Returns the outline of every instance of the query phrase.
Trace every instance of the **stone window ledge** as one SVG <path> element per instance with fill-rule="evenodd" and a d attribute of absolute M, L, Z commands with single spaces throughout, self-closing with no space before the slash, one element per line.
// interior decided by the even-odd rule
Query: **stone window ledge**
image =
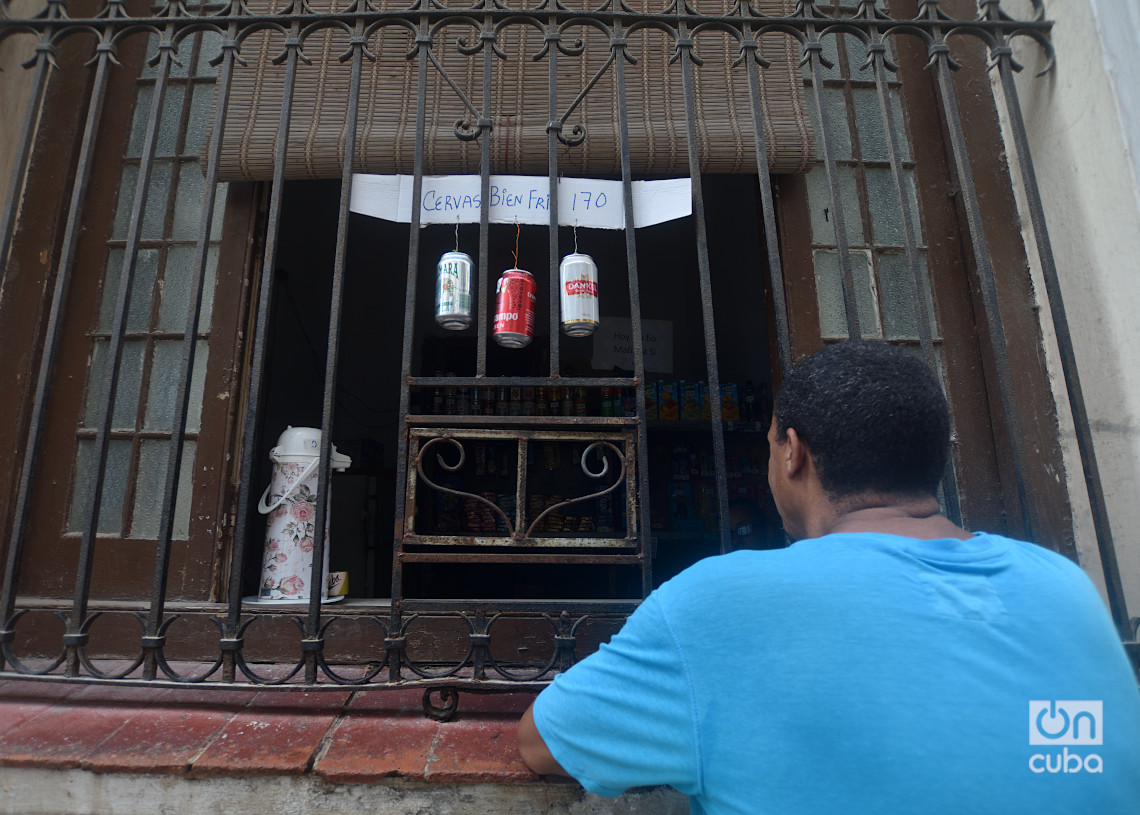
<path fill-rule="evenodd" d="M 458 716 L 451 722 L 438 722 L 422 715 L 422 689 L 306 692 L 260 691 L 247 686 L 224 691 L 189 688 L 159 689 L 14 680 L 0 682 L 0 767 L 194 776 L 312 775 L 331 782 L 360 783 L 395 777 L 447 783 L 509 783 L 541 781 L 521 762 L 515 733 L 519 717 L 533 699 L 533 694 L 463 695 Z"/>

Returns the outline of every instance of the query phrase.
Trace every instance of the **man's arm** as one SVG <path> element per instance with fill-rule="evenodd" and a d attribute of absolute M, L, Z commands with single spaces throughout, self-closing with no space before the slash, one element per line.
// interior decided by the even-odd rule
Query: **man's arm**
<path fill-rule="evenodd" d="M 517 730 L 520 752 L 527 765 L 537 773 L 570 775 L 592 793 L 613 797 L 632 787 L 670 784 L 689 795 L 698 788 L 699 768 L 690 685 L 684 659 L 677 652 L 674 636 L 664 617 L 659 590 L 642 603 L 610 641 L 554 678 L 524 715 Z"/>
<path fill-rule="evenodd" d="M 519 724 L 518 731 L 518 743 L 524 762 L 536 773 L 542 775 L 556 775 L 569 776 L 562 766 L 554 759 L 537 728 L 533 718 L 533 703 L 525 712 Z"/>

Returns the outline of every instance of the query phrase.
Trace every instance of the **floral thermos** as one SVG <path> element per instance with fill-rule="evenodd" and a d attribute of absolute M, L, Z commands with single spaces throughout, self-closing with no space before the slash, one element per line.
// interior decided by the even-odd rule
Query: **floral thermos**
<path fill-rule="evenodd" d="M 311 588 L 320 444 L 320 429 L 290 426 L 279 436 L 278 445 L 269 452 L 274 465 L 273 479 L 259 502 L 259 511 L 268 516 L 258 599 L 264 601 L 307 601 L 311 595 Z M 329 542 L 326 522 L 326 531 L 320 590 L 321 599 L 326 600 L 328 590 Z M 345 470 L 352 464 L 349 458 L 337 452 L 335 446 L 330 445 L 332 456 L 331 465 L 332 470 Z M 325 497 L 327 518 L 331 504 L 331 488 Z"/>

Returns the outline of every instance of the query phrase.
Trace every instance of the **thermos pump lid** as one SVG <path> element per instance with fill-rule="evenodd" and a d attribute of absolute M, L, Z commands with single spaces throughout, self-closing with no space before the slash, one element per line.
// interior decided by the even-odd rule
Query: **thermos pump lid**
<path fill-rule="evenodd" d="M 271 458 L 276 461 L 308 462 L 319 456 L 321 447 L 321 432 L 319 428 L 288 426 L 279 437 L 277 446 L 271 450 Z M 337 452 L 335 445 L 331 445 L 332 451 L 331 467 L 335 470 L 347 469 L 351 464 L 351 458 Z"/>

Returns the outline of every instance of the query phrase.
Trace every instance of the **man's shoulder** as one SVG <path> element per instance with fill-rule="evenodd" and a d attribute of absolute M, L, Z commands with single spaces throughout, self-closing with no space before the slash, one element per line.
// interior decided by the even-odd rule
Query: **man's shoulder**
<path fill-rule="evenodd" d="M 1030 573 L 1038 578 L 1053 582 L 1056 585 L 1077 585 L 1084 588 L 1093 589 L 1091 581 L 1081 566 L 1066 556 L 1036 543 L 989 533 L 978 533 L 977 538 L 988 540 L 1007 547 L 1011 560 L 1015 562 L 1020 571 Z"/>
<path fill-rule="evenodd" d="M 779 584 L 802 581 L 807 584 L 820 583 L 835 563 L 835 552 L 828 546 L 812 546 L 818 541 L 804 541 L 782 549 L 770 550 L 743 550 L 707 557 L 697 562 L 663 584 L 656 594 L 669 601 L 724 598 L 743 590 L 751 594 Z"/>
<path fill-rule="evenodd" d="M 854 591 L 869 585 L 882 587 L 890 583 L 893 576 L 902 578 L 915 572 L 994 575 L 1002 574 L 1015 585 L 1049 594 L 1048 588 L 1066 594 L 1092 586 L 1081 568 L 1066 557 L 1033 543 L 982 532 L 964 541 L 951 540 L 929 541 L 876 533 L 840 533 L 804 540 L 778 550 L 743 550 L 702 559 L 662 585 L 659 599 L 668 603 L 709 602 L 739 594 L 786 597 L 798 593 L 804 598 L 818 589 L 830 592 L 843 585 Z"/>

